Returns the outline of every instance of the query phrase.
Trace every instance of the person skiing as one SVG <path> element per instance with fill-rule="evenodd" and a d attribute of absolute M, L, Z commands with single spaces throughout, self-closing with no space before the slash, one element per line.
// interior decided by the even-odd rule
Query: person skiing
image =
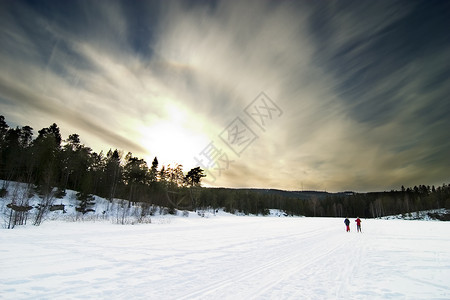
<path fill-rule="evenodd" d="M 344 222 L 346 226 L 346 231 L 349 232 L 350 232 L 350 222 L 348 218 L 347 217 L 344 221 Z"/>
<path fill-rule="evenodd" d="M 357 231 L 360 232 L 361 232 L 361 221 L 358 216 L 357 219 L 355 221 L 357 225 Z"/>

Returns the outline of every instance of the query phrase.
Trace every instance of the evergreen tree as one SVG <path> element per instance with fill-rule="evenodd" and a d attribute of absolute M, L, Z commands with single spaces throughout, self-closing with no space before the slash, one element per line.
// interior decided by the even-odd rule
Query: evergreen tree
<path fill-rule="evenodd" d="M 123 177 L 128 190 L 128 199 L 132 202 L 139 201 L 139 198 L 143 198 L 145 195 L 145 187 L 148 183 L 148 175 L 149 173 L 147 164 L 145 160 L 134 157 L 130 151 L 125 158 L 125 164 L 123 173 Z"/>
<path fill-rule="evenodd" d="M 105 180 L 104 184 L 106 192 L 106 197 L 111 200 L 116 197 L 117 188 L 122 179 L 121 155 L 117 149 L 113 151 L 109 150 L 106 157 L 105 172 L 104 176 Z"/>
<path fill-rule="evenodd" d="M 150 169 L 149 179 L 151 183 L 153 183 L 157 181 L 158 171 L 158 161 L 156 156 L 153 160 L 152 165 Z"/>
<path fill-rule="evenodd" d="M 198 167 L 191 169 L 187 174 L 185 178 L 186 178 L 186 182 L 191 186 L 200 186 L 201 184 L 201 179 L 206 176 L 203 172 L 205 171 L 200 168 L 201 167 Z"/>
<path fill-rule="evenodd" d="M 38 133 L 38 137 L 33 141 L 32 148 L 32 153 L 35 169 L 35 182 L 38 186 L 51 184 L 49 185 L 55 186 L 59 177 L 60 169 L 60 153 L 61 149 L 60 145 L 61 141 L 61 136 L 59 132 L 59 129 L 55 123 L 49 127 L 41 129 Z"/>
<path fill-rule="evenodd" d="M 190 170 L 185 177 L 185 179 L 186 183 L 190 186 L 189 191 L 191 199 L 192 207 L 195 211 L 197 209 L 198 205 L 199 193 L 198 189 L 201 185 L 201 179 L 207 175 L 203 174 L 204 170 L 203 170 L 199 167 L 197 167 Z"/>

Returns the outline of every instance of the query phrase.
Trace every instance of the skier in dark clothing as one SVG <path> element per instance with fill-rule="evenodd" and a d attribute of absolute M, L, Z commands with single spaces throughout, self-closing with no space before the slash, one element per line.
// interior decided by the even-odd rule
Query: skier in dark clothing
<path fill-rule="evenodd" d="M 348 218 L 347 217 L 344 221 L 344 222 L 346 226 L 346 231 L 349 232 L 350 232 L 350 225 L 349 227 L 350 223 L 350 222 Z"/>

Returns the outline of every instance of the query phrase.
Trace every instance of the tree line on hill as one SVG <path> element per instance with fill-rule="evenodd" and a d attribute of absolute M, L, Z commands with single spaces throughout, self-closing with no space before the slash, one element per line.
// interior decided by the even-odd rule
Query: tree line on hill
<path fill-rule="evenodd" d="M 29 126 L 10 128 L 6 122 L 4 116 L 0 116 L 0 179 L 3 179 L 3 184 L 0 188 L 0 196 L 5 194 L 8 189 L 8 184 L 13 181 L 28 183 L 28 193 L 15 197 L 8 207 L 14 210 L 17 218 L 22 219 L 22 215 L 32 208 L 28 203 L 31 194 L 36 192 L 40 195 L 42 200 L 39 204 L 37 216 L 45 214 L 51 206 L 54 199 L 63 196 L 66 189 L 78 191 L 77 198 L 81 202 L 77 210 L 83 213 L 89 212 L 93 194 L 109 199 L 119 198 L 128 200 L 130 205 L 139 203 L 147 207 L 151 205 L 165 206 L 171 209 L 194 209 L 198 207 L 198 197 L 201 179 L 205 176 L 202 169 L 198 167 L 192 169 L 185 174 L 182 165 L 166 166 L 159 167 L 156 156 L 150 167 L 144 159 L 136 157 L 130 152 L 126 154 L 118 150 L 109 150 L 106 156 L 103 152 L 97 153 L 80 142 L 79 134 L 71 134 L 66 140 L 62 139 L 59 128 L 55 123 L 38 131 L 37 137 L 33 139 L 33 129 Z M 37 218 L 34 223 L 39 226 L 43 216 Z"/>
<path fill-rule="evenodd" d="M 227 189 L 210 189 L 204 191 L 204 198 L 217 207 L 221 207 L 230 212 L 239 212 L 243 214 L 268 214 L 270 208 L 278 209 L 291 216 L 324 217 L 349 217 L 376 218 L 402 214 L 414 218 L 419 211 L 430 210 L 445 208 L 450 209 L 450 185 L 444 184 L 438 187 L 421 185 L 410 188 L 401 187 L 399 191 L 394 190 L 382 192 L 356 193 L 329 193 L 293 192 L 273 193 L 266 190 L 255 190 L 243 189 L 239 190 Z"/>
<path fill-rule="evenodd" d="M 156 156 L 150 165 L 143 159 L 116 149 L 98 153 L 81 143 L 79 134 L 72 134 L 63 141 L 58 125 L 53 124 L 38 131 L 37 137 L 33 139 L 33 129 L 29 126 L 10 128 L 7 124 L 4 117 L 0 115 L 0 179 L 3 179 L 3 185 L 0 189 L 0 196 L 6 193 L 8 183 L 14 181 L 28 183 L 29 193 L 36 192 L 41 196 L 38 215 L 47 211 L 55 198 L 64 194 L 66 189 L 75 190 L 80 203 L 77 209 L 80 213 L 88 213 L 92 202 L 92 195 L 97 195 L 111 200 L 119 198 L 128 200 L 129 205 L 141 205 L 144 211 L 149 211 L 152 206 L 166 207 L 172 213 L 178 210 L 198 210 L 222 208 L 233 213 L 267 215 L 270 209 L 278 209 L 289 215 L 342 217 L 353 216 L 372 218 L 397 214 L 406 214 L 421 210 L 444 208 L 450 208 L 450 186 L 444 184 L 438 188 L 422 185 L 396 191 L 374 193 L 328 194 L 320 197 L 311 192 L 306 199 L 298 193 L 269 193 L 262 190 L 215 188 L 201 188 L 201 180 L 205 175 L 199 166 L 185 173 L 181 164 L 160 166 Z M 8 205 L 16 213 L 15 218 L 24 218 L 27 209 L 31 209 L 27 201 L 27 196 L 21 196 Z M 34 222 L 37 226 L 42 220 L 42 216 Z"/>
<path fill-rule="evenodd" d="M 397 215 L 401 214 L 410 217 L 418 216 L 418 211 L 431 210 L 445 208 L 450 209 L 450 185 L 444 184 L 438 187 L 426 185 L 420 185 L 405 189 L 403 185 L 399 191 L 395 190 L 382 192 L 356 193 L 351 195 L 339 194 L 331 195 L 325 198 L 318 206 L 316 210 L 316 215 L 321 216 L 357 216 L 367 218 L 377 218 L 385 216 Z"/>

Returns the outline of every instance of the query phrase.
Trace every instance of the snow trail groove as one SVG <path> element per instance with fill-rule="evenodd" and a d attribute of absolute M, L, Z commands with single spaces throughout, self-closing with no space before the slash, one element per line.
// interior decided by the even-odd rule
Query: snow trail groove
<path fill-rule="evenodd" d="M 318 228 L 307 231 L 302 231 L 287 235 L 283 235 L 272 237 L 268 237 L 268 240 L 278 240 L 277 244 L 270 247 L 267 251 L 272 254 L 268 257 L 255 259 L 251 265 L 257 265 L 246 269 L 237 274 L 232 272 L 217 280 L 210 282 L 201 288 L 183 295 L 179 299 L 209 299 L 213 298 L 232 299 L 238 297 L 244 299 L 262 299 L 267 291 L 278 285 L 283 285 L 283 281 L 333 254 L 342 248 L 343 245 L 338 243 L 330 243 L 329 234 L 329 230 Z M 251 259 L 253 253 L 249 252 L 241 254 Z M 252 286 L 252 289 L 245 288 L 246 285 Z M 247 241 L 251 244 L 255 241 Z M 303 249 L 297 252 L 296 249 Z"/>

